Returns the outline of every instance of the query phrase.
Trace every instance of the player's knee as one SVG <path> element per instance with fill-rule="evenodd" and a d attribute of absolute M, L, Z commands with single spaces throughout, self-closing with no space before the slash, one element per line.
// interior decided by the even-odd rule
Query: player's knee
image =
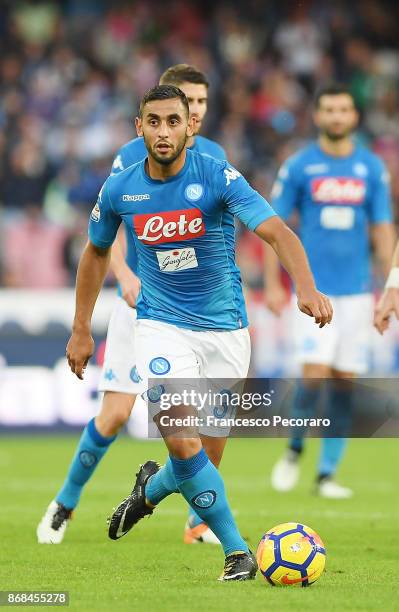
<path fill-rule="evenodd" d="M 129 418 L 134 402 L 134 398 L 126 397 L 119 394 L 107 392 L 104 397 L 104 400 L 101 412 L 96 419 L 96 424 L 101 434 L 107 436 L 115 435 L 123 426 Z"/>
<path fill-rule="evenodd" d="M 117 406 L 114 410 L 110 416 L 110 424 L 113 429 L 119 430 L 126 423 L 129 418 L 131 411 L 124 406 Z"/>
<path fill-rule="evenodd" d="M 202 446 L 199 438 L 186 438 L 170 437 L 167 441 L 167 445 L 170 452 L 173 457 L 180 459 L 186 459 L 190 458 L 196 454 L 201 450 Z"/>

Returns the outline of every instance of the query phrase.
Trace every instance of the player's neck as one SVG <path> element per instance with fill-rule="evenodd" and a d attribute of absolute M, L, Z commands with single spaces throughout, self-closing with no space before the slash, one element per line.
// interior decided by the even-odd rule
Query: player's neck
<path fill-rule="evenodd" d="M 334 141 L 330 139 L 325 135 L 321 134 L 318 141 L 321 149 L 327 154 L 331 156 L 338 157 L 346 157 L 352 154 L 354 147 L 352 140 L 349 137 Z"/>
<path fill-rule="evenodd" d="M 177 159 L 175 159 L 172 163 L 167 165 L 161 164 L 154 159 L 149 155 L 147 159 L 146 170 L 151 179 L 158 180 L 165 180 L 178 174 L 183 168 L 185 164 L 186 158 L 186 149 L 184 148 L 182 152 Z"/>

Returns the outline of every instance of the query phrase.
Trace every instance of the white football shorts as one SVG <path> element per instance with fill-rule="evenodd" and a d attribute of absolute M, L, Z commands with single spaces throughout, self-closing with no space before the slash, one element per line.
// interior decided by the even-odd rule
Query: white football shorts
<path fill-rule="evenodd" d="M 111 316 L 108 328 L 103 366 L 99 386 L 99 391 L 112 391 L 137 395 L 142 389 L 137 371 L 136 356 L 136 323 L 137 317 L 135 309 L 130 307 L 123 298 L 117 297 Z"/>
<path fill-rule="evenodd" d="M 334 310 L 332 323 L 321 329 L 314 323 L 314 319 L 299 311 L 296 305 L 296 296 L 293 297 L 294 305 L 294 318 L 293 322 L 296 359 L 301 364 L 319 364 L 326 365 L 343 372 L 350 372 L 361 375 L 368 371 L 370 358 L 373 311 L 373 297 L 370 293 L 346 296 L 329 296 Z"/>
<path fill-rule="evenodd" d="M 193 389 L 197 383 L 200 389 L 200 381 L 212 381 L 212 388 L 215 393 L 220 393 L 223 389 L 216 389 L 219 380 L 226 379 L 242 380 L 247 377 L 249 367 L 251 350 L 249 333 L 247 328 L 228 331 L 195 331 L 178 327 L 170 324 L 151 320 L 137 320 L 137 367 L 146 389 L 148 389 L 148 380 L 160 379 L 185 379 L 193 381 Z M 204 423 L 198 428 L 201 434 L 216 437 L 227 437 L 231 428 L 222 425 L 218 426 L 217 420 L 220 414 L 212 407 L 205 408 L 200 413 Z M 214 421 L 209 426 L 206 421 L 209 414 Z"/>

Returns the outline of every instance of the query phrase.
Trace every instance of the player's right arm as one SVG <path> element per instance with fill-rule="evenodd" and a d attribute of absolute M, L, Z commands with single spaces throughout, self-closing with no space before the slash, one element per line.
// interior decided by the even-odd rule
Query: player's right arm
<path fill-rule="evenodd" d="M 88 241 L 80 259 L 77 274 L 76 285 L 75 314 L 72 327 L 72 333 L 66 348 L 67 359 L 71 370 L 79 379 L 83 379 L 83 374 L 88 362 L 94 351 L 94 341 L 91 334 L 91 320 L 94 307 L 108 269 L 110 257 L 110 248 L 105 249 L 97 247 L 92 243 Z"/>
<path fill-rule="evenodd" d="M 380 334 L 382 335 L 389 326 L 390 318 L 393 313 L 399 321 L 399 241 L 396 246 L 392 262 L 392 266 L 386 282 L 384 291 L 375 309 L 374 318 L 374 325 Z"/>
<path fill-rule="evenodd" d="M 91 333 L 91 318 L 97 298 L 104 281 L 109 266 L 111 246 L 115 239 L 121 219 L 113 210 L 108 190 L 108 179 L 100 191 L 97 202 L 90 216 L 89 229 L 89 240 L 81 256 L 78 268 L 76 284 L 75 312 L 71 337 L 67 345 L 66 353 L 69 365 L 72 371 L 79 379 L 83 379 L 84 370 L 94 351 L 94 343 Z"/>
<path fill-rule="evenodd" d="M 124 237 L 124 231 L 120 230 L 114 243 L 111 250 L 111 254 L 110 267 L 120 286 L 122 297 L 131 307 L 135 307 L 138 294 L 140 290 L 140 280 L 138 278 L 127 264 L 125 259 L 126 245 L 126 241 Z"/>
<path fill-rule="evenodd" d="M 271 192 L 272 201 L 272 205 L 275 211 L 284 219 L 288 219 L 294 210 L 298 199 L 298 195 L 300 187 L 298 179 L 299 173 L 295 163 L 295 158 L 291 158 L 284 163 L 279 171 Z M 273 248 L 270 244 L 264 243 L 264 275 L 265 297 L 265 304 L 276 316 L 280 316 L 288 300 L 287 292 L 282 283 L 281 276 L 280 261 Z"/>

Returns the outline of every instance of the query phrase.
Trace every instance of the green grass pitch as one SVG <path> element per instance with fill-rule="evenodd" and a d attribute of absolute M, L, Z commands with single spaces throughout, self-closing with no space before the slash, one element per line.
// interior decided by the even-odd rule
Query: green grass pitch
<path fill-rule="evenodd" d="M 1 493 L 0 590 L 69 590 L 71 610 L 190 610 L 194 611 L 265 610 L 398 610 L 397 587 L 399 562 L 398 440 L 357 440 L 351 442 L 340 472 L 340 480 L 356 490 L 355 498 L 343 501 L 330 501 L 317 498 L 310 493 L 319 441 L 310 441 L 304 458 L 301 484 L 297 491 L 283 495 L 272 492 L 269 482 L 270 467 L 285 446 L 283 440 L 232 440 L 228 443 L 222 467 L 229 498 L 240 528 L 254 550 L 263 533 L 276 524 L 289 521 L 304 522 L 318 531 L 328 550 L 326 572 L 316 584 L 307 589 L 294 587 L 271 588 L 259 574 L 254 582 L 223 584 L 215 581 L 223 567 L 223 557 L 219 547 L 202 545 L 188 546 L 181 542 L 186 513 L 185 505 L 180 496 L 174 495 L 165 500 L 153 516 L 141 522 L 136 529 L 118 542 L 107 540 L 105 519 L 108 513 L 129 491 L 138 463 L 150 458 L 162 461 L 165 457 L 163 442 L 137 442 L 123 436 L 115 443 L 87 487 L 63 542 L 60 546 L 37 545 L 35 530 L 42 513 L 60 486 L 78 437 L 12 437 L 7 439 L 3 436 L 0 440 L 0 489 Z"/>

